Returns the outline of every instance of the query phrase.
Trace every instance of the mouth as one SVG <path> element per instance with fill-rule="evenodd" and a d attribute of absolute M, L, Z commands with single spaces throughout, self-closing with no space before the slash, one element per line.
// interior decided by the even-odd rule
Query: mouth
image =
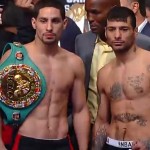
<path fill-rule="evenodd" d="M 45 33 L 44 36 L 48 38 L 51 38 L 55 37 L 55 34 L 51 33 Z"/>
<path fill-rule="evenodd" d="M 116 46 L 120 46 L 125 42 L 121 41 L 115 41 L 112 43 Z"/>
<path fill-rule="evenodd" d="M 94 25 L 90 25 L 90 29 L 93 31 L 96 31 L 97 29 L 98 28 Z"/>

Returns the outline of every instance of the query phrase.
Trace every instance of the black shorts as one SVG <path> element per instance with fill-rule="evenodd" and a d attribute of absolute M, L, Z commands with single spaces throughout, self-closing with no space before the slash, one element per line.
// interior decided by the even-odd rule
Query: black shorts
<path fill-rule="evenodd" d="M 36 139 L 28 137 L 23 136 L 21 135 L 17 135 L 15 141 L 14 145 L 12 150 L 73 150 L 73 148 L 71 144 L 69 136 L 68 136 L 65 138 L 56 140 L 50 139 L 51 140 L 47 139 L 49 140 L 41 139 Z"/>

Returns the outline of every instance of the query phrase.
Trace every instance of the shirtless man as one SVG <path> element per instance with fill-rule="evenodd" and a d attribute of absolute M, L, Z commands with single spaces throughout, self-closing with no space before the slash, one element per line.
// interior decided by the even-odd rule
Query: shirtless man
<path fill-rule="evenodd" d="M 113 49 L 115 53 L 116 57 L 108 64 L 101 69 L 98 74 L 98 89 L 100 97 L 100 102 L 99 109 L 93 133 L 93 150 L 118 150 L 122 149 L 127 150 L 150 150 L 150 103 L 149 99 L 150 95 L 150 57 L 150 53 L 136 46 L 135 43 L 136 33 L 137 35 L 136 21 L 135 17 L 133 13 L 130 9 L 123 7 L 119 7 L 115 6 L 117 7 L 112 8 L 108 14 L 107 21 L 106 31 L 106 35 L 108 43 Z"/>
<path fill-rule="evenodd" d="M 37 3 L 34 8 L 32 22 L 33 27 L 36 31 L 35 39 L 34 41 L 23 46 L 16 43 L 14 48 L 4 54 L 1 60 L 0 71 L 1 69 L 1 100 L 0 104 L 4 103 L 9 105 L 12 112 L 11 116 L 6 114 L 9 111 L 4 112 L 9 119 L 5 122 L 18 124 L 16 123 L 21 123 L 14 145 L 13 150 L 50 150 L 50 149 L 70 150 L 71 149 L 68 137 L 67 108 L 69 94 L 72 94 L 73 112 L 73 122 L 80 150 L 87 150 L 89 133 L 89 114 L 86 102 L 84 84 L 84 70 L 83 63 L 79 57 L 68 51 L 59 47 L 58 42 L 62 32 L 65 28 L 67 24 L 64 7 L 56 0 L 42 0 Z M 18 101 L 11 98 L 16 96 L 14 95 L 8 96 L 7 89 L 11 91 L 15 91 L 15 81 L 13 81 L 16 74 L 21 74 L 23 80 L 30 81 L 30 93 L 29 91 L 26 96 L 28 100 L 21 98 Z M 14 57 L 17 67 L 14 65 L 5 66 L 5 64 L 9 64 L 9 59 Z M 26 111 L 34 105 L 38 101 L 40 101 L 36 107 L 25 116 Z M 0 138 L 0 150 L 6 150 L 1 139 Z M 7 83 L 11 78 L 12 88 L 9 86 L 11 82 Z M 26 119 L 20 122 L 22 116 Z M 14 62 L 12 58 L 10 64 Z M 35 92 L 33 96 L 31 90 Z M 16 48 L 20 49 L 14 52 Z M 42 99 L 41 97 L 42 93 L 44 93 Z M 5 88 L 3 91 L 3 84 Z M 23 94 L 22 97 L 26 97 Z M 32 98 L 29 97 L 30 94 Z M 32 105 L 28 104 L 32 103 Z M 19 112 L 17 108 L 19 108 Z M 12 118 L 8 117 L 12 116 Z"/>

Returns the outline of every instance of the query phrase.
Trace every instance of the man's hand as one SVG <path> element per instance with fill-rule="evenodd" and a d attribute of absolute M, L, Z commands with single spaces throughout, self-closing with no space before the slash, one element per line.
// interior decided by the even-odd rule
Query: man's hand
<path fill-rule="evenodd" d="M 33 9 L 34 7 L 33 3 L 32 5 L 32 0 L 14 0 L 15 5 L 19 7 L 30 9 Z"/>
<path fill-rule="evenodd" d="M 132 150 L 148 150 L 144 144 L 145 143 L 143 143 L 140 141 L 135 141 L 134 143 L 133 141 Z"/>
<path fill-rule="evenodd" d="M 2 25 L 2 14 L 3 8 L 0 8 L 0 25 Z"/>

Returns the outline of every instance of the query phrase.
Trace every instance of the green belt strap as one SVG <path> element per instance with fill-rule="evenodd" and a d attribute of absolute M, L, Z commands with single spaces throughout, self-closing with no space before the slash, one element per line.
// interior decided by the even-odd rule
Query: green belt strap
<path fill-rule="evenodd" d="M 0 107 L 4 114 L 4 120 L 6 124 L 12 124 L 10 125 L 16 124 L 18 125 L 22 123 L 34 108 L 41 102 L 45 95 L 46 91 L 46 81 L 44 76 L 40 70 L 33 62 L 29 57 L 27 52 L 24 46 L 18 43 L 8 43 L 4 48 L 3 53 L 7 52 L 5 51 L 9 49 L 10 49 L 11 53 L 10 54 L 4 62 L 0 64 Z"/>

